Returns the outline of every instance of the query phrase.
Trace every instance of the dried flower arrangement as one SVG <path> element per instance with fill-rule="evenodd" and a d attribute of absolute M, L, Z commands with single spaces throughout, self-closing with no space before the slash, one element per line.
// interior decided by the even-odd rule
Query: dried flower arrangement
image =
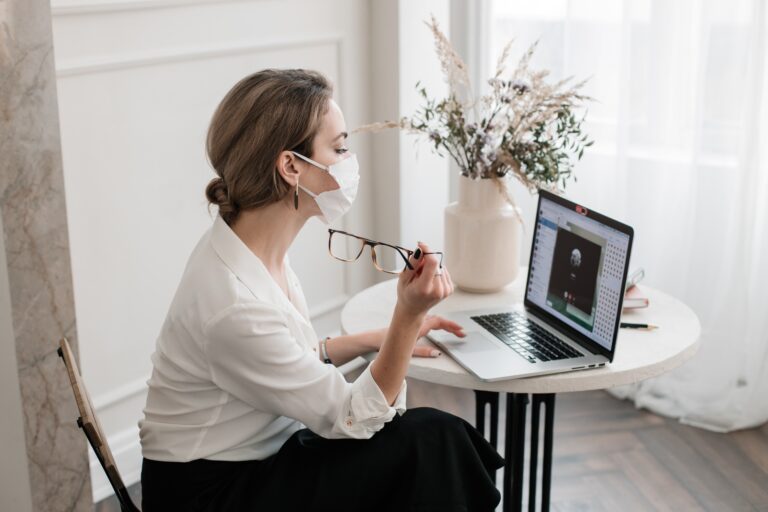
<path fill-rule="evenodd" d="M 567 88 L 570 77 L 553 84 L 544 81 L 550 71 L 530 69 L 529 64 L 538 42 L 531 45 L 521 58 L 515 70 L 505 77 L 506 66 L 512 42 L 507 43 L 497 63 L 495 74 L 489 79 L 490 93 L 474 99 L 466 66 L 432 16 L 431 22 L 425 22 L 433 34 L 444 77 L 450 87 L 448 97 L 440 100 L 431 99 L 419 82 L 416 87 L 425 104 L 413 115 L 399 120 L 374 123 L 360 127 L 356 131 L 377 131 L 396 127 L 428 138 L 434 151 L 441 155 L 444 150 L 458 165 L 462 174 L 472 179 L 494 179 L 509 203 L 515 205 L 502 178 L 510 171 L 532 194 L 541 187 L 559 193 L 559 182 L 564 188 L 574 166 L 573 157 L 581 159 L 584 149 L 594 143 L 582 132 L 581 125 L 587 115 L 577 119 L 573 112 L 591 98 L 579 92 L 586 80 Z"/>

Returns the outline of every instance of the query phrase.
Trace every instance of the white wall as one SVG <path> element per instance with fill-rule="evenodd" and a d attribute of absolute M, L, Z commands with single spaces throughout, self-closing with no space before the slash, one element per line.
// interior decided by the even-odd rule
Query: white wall
<path fill-rule="evenodd" d="M 297 1 L 105 0 L 53 1 L 53 24 L 65 179 L 76 308 L 83 374 L 125 480 L 129 484 L 139 480 L 140 458 L 137 423 L 142 414 L 155 339 L 191 248 L 211 222 L 202 191 L 212 174 L 205 161 L 204 137 L 213 110 L 226 91 L 242 77 L 264 67 L 305 67 L 320 70 L 336 83 L 336 95 L 350 128 L 369 121 L 368 2 L 355 0 Z M 374 281 L 370 266 L 341 264 L 327 255 L 327 231 L 320 221 L 312 218 L 289 252 L 292 263 L 301 279 L 317 332 L 322 335 L 337 328 L 339 309 L 352 293 Z M 351 140 L 361 162 L 361 189 L 354 208 L 336 227 L 370 233 L 373 211 L 372 165 L 367 136 Z M 92 461 L 94 497 L 99 500 L 110 492 L 100 468 Z"/>
<path fill-rule="evenodd" d="M 434 250 L 441 250 L 443 246 L 443 225 L 444 207 L 448 199 L 448 159 L 435 154 L 424 136 L 416 138 L 412 134 L 400 133 L 401 146 L 399 171 L 401 178 L 399 193 L 401 204 L 401 239 L 409 247 L 415 247 L 418 240 L 424 241 Z M 450 35 L 449 1 L 445 0 L 424 0 L 416 2 L 409 0 L 401 0 L 399 16 L 399 82 L 400 94 L 399 103 L 401 114 L 410 116 L 421 107 L 423 100 L 418 94 L 415 85 L 420 81 L 432 98 L 447 96 L 448 88 L 441 70 L 440 62 L 435 52 L 433 35 L 425 23 L 433 13 L 445 35 Z"/>
<path fill-rule="evenodd" d="M 430 30 L 424 23 L 434 14 L 446 35 L 450 32 L 449 0 L 372 0 L 371 60 L 374 64 L 371 70 L 373 99 L 371 121 L 396 120 L 405 115 L 411 116 L 421 104 L 415 85 L 419 80 L 433 97 L 440 97 L 446 94 L 447 86 L 443 79 Z M 415 248 L 417 240 L 426 241 L 434 250 L 441 250 L 443 245 L 443 212 L 449 198 L 448 160 L 435 155 L 424 138 L 402 132 L 392 131 L 377 133 L 372 139 L 372 155 L 378 172 L 374 177 L 377 196 L 375 204 L 377 235 L 383 239 Z"/>

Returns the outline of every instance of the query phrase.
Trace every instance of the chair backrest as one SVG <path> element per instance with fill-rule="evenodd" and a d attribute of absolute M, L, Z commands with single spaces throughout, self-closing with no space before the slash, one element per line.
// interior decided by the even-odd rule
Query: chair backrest
<path fill-rule="evenodd" d="M 96 416 L 91 400 L 83 381 L 67 338 L 61 338 L 59 345 L 58 354 L 63 360 L 66 367 L 80 416 L 77 421 L 78 426 L 83 430 L 107 477 L 120 503 L 123 512 L 140 512 L 131 499 L 119 473 L 99 420 Z"/>

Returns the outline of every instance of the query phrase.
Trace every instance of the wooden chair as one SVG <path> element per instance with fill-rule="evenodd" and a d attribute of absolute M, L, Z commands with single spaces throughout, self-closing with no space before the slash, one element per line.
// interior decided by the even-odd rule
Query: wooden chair
<path fill-rule="evenodd" d="M 69 344 L 66 338 L 61 338 L 58 353 L 63 360 L 67 370 L 80 416 L 77 420 L 77 424 L 83 431 L 99 461 L 117 497 L 123 512 L 140 512 L 130 497 L 119 473 L 99 421 L 94 412 L 93 406 L 81 376 Z"/>

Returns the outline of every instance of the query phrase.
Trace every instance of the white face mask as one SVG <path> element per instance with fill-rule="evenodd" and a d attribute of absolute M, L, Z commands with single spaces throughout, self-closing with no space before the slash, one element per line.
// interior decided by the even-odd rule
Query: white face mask
<path fill-rule="evenodd" d="M 311 164 L 327 171 L 338 184 L 340 188 L 315 194 L 299 184 L 298 187 L 314 198 L 322 214 L 320 218 L 326 224 L 330 224 L 343 215 L 350 209 L 357 194 L 359 179 L 357 156 L 353 154 L 340 162 L 326 166 L 318 163 L 298 153 L 291 151 L 297 156 Z"/>

